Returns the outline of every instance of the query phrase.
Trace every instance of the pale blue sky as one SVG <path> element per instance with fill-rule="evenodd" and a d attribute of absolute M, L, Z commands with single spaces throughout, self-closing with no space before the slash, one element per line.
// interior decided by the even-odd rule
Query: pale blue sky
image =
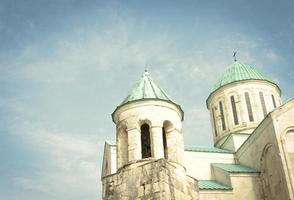
<path fill-rule="evenodd" d="M 278 82 L 283 91 L 283 99 L 286 100 L 294 96 L 294 71 L 292 58 L 294 51 L 294 1 L 266 1 L 230 0 L 200 1 L 101 1 L 87 0 L 83 1 L 71 0 L 0 0 L 0 132 L 1 136 L 0 165 L 0 199 L 11 200 L 95 200 L 101 197 L 100 173 L 104 140 L 115 140 L 115 127 L 111 120 L 110 115 L 118 104 L 123 100 L 143 72 L 145 64 L 149 65 L 151 75 L 185 111 L 185 120 L 183 124 L 183 131 L 186 144 L 211 145 L 211 131 L 208 113 L 205 106 L 205 101 L 213 84 L 222 71 L 233 61 L 232 52 L 237 49 L 239 61 L 254 65 Z"/>

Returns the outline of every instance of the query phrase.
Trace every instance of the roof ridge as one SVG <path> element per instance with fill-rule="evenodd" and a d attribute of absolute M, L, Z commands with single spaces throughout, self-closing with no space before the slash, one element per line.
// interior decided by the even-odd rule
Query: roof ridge
<path fill-rule="evenodd" d="M 145 96 L 146 84 L 146 80 L 144 80 L 143 86 L 142 90 L 143 88 L 143 92 L 142 94 L 143 96 L 142 97 L 144 100 Z"/>
<path fill-rule="evenodd" d="M 200 190 L 229 190 L 233 189 L 232 186 L 226 184 L 218 181 L 216 180 L 198 180 L 198 185 Z"/>
<path fill-rule="evenodd" d="M 234 173 L 257 173 L 259 172 L 255 169 L 251 167 L 247 166 L 237 163 L 211 163 L 212 166 L 216 167 L 229 172 Z"/>
<path fill-rule="evenodd" d="M 153 84 L 154 81 L 149 77 L 146 78 L 149 80 L 149 83 L 153 92 L 155 97 L 158 98 L 159 98 L 155 91 Z M 155 83 L 154 82 L 154 84 L 155 84 Z"/>
<path fill-rule="evenodd" d="M 226 149 L 218 148 L 220 147 L 210 146 L 199 146 L 193 145 L 195 146 L 191 145 L 185 145 L 184 148 L 185 151 L 199 152 L 203 152 L 218 153 L 227 153 L 232 154 L 233 152 Z"/>

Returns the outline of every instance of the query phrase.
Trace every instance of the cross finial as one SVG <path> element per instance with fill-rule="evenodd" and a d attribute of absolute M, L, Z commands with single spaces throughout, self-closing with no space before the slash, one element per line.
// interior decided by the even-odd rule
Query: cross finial
<path fill-rule="evenodd" d="M 148 70 L 148 67 L 146 63 L 145 65 L 145 72 L 149 71 Z"/>
<path fill-rule="evenodd" d="M 235 61 L 236 63 L 237 59 L 236 56 L 237 52 L 235 51 L 233 51 L 234 62 Z"/>

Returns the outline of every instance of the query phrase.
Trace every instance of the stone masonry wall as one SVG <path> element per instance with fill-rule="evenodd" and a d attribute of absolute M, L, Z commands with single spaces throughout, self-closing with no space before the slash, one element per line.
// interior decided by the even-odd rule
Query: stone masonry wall
<path fill-rule="evenodd" d="M 179 165 L 169 162 L 164 159 L 155 160 L 150 159 L 146 159 L 139 162 L 128 165 L 122 168 L 115 174 L 102 178 L 103 186 L 103 200 L 145 200 L 149 199 L 164 200 L 170 200 L 183 199 L 188 200 L 190 199 L 197 200 L 198 196 L 196 180 L 187 176 L 183 167 Z"/>

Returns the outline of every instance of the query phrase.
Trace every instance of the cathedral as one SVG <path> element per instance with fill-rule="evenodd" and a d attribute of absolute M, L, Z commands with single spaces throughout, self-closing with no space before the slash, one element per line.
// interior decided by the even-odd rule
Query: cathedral
<path fill-rule="evenodd" d="M 116 143 L 105 142 L 101 178 L 103 187 L 102 194 L 103 200 L 145 200 L 149 199 L 160 200 L 294 200 L 294 98 L 283 103 L 281 99 L 281 88 L 270 78 L 251 66 L 235 60 L 224 72 L 217 81 L 207 98 L 206 104 L 210 117 L 214 146 L 185 146 L 182 125 L 184 118 L 184 111 L 160 86 L 153 81 L 149 72 L 145 71 L 140 80 L 127 97 L 116 108 L 112 114 L 112 119 L 116 127 Z"/>

